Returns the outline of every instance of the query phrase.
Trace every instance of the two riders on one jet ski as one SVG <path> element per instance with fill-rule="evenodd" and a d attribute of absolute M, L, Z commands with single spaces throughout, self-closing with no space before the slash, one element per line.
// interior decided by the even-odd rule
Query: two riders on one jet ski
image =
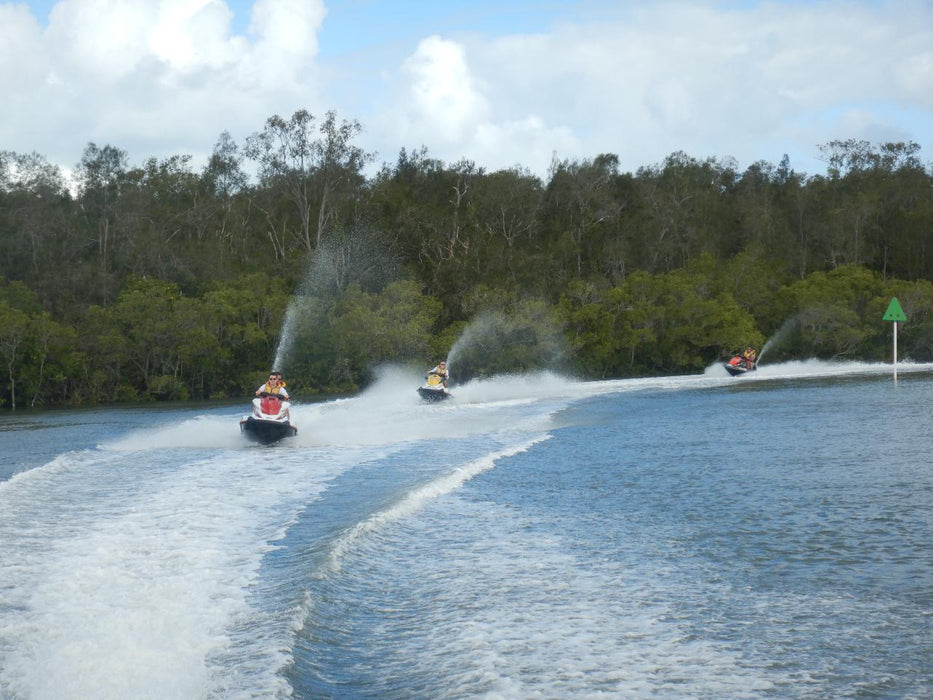
<path fill-rule="evenodd" d="M 253 399 L 253 413 L 255 417 L 263 417 L 262 404 L 262 399 L 269 396 L 276 397 L 279 401 L 280 407 L 276 417 L 284 416 L 285 421 L 290 419 L 290 398 L 284 381 L 283 381 L 281 372 L 273 371 L 269 375 L 268 380 L 256 390 L 255 394 L 256 398 Z"/>

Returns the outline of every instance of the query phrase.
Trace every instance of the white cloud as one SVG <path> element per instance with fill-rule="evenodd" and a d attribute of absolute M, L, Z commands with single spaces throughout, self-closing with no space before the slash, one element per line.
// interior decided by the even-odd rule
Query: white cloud
<path fill-rule="evenodd" d="M 486 118 L 488 107 L 486 100 L 477 88 L 466 64 L 463 46 L 437 37 L 431 37 L 420 42 L 415 54 L 404 63 L 403 70 L 411 78 L 407 114 L 414 125 L 430 125 L 435 135 L 448 142 L 458 142 L 467 137 L 470 129 Z"/>
<path fill-rule="evenodd" d="M 311 0 L 260 0 L 253 5 L 251 37 L 231 34 L 233 12 L 223 0 L 62 0 L 51 10 L 47 27 L 41 27 L 23 5 L 0 4 L 0 86 L 19 109 L 9 111 L 0 124 L 0 147 L 26 152 L 34 150 L 65 166 L 75 163 L 87 142 L 108 143 L 128 150 L 132 160 L 183 153 L 205 156 L 222 130 L 241 131 L 240 138 L 260 128 L 265 119 L 275 113 L 290 113 L 316 99 L 318 35 L 325 13 L 323 2 Z"/>
<path fill-rule="evenodd" d="M 149 52 L 147 34 L 155 23 L 157 13 L 152 4 L 134 2 L 130 0 L 66 0 L 56 5 L 50 14 L 50 23 L 46 32 L 44 50 L 56 63 L 56 72 L 60 75 L 68 75 L 72 80 L 108 84 L 133 73 Z"/>
<path fill-rule="evenodd" d="M 398 145 L 428 145 L 431 152 L 439 154 L 450 161 L 465 157 L 488 169 L 506 168 L 518 165 L 544 173 L 550 163 L 551 153 L 554 149 L 575 148 L 578 144 L 570 129 L 562 126 L 547 127 L 540 115 L 526 114 L 513 119 L 491 120 L 492 107 L 485 93 L 494 91 L 488 85 L 493 76 L 486 76 L 486 86 L 474 76 L 467 64 L 465 47 L 460 43 L 434 36 L 420 42 L 415 53 L 404 62 L 402 76 L 408 81 L 393 119 L 383 126 L 387 139 L 393 135 L 400 140 Z"/>
<path fill-rule="evenodd" d="M 239 140 L 260 129 L 267 117 L 306 108 L 319 114 L 331 109 L 363 123 L 362 145 L 390 161 L 401 147 L 427 146 L 431 155 L 449 162 L 468 157 L 487 169 L 523 164 L 544 175 L 552 158 L 589 158 L 606 151 L 619 155 L 624 170 L 654 164 L 678 149 L 698 158 L 734 156 L 742 166 L 761 159 L 777 162 L 786 151 L 796 169 L 817 170 L 818 144 L 834 139 L 887 137 L 920 142 L 925 160 L 933 160 L 933 6 L 922 1 L 720 3 L 589 2 L 602 13 L 598 21 L 554 4 L 542 9 L 564 15 L 536 33 L 497 33 L 487 28 L 460 33 L 388 34 L 374 12 L 396 12 L 389 4 L 372 4 L 366 13 L 352 14 L 354 23 L 371 21 L 369 45 L 343 54 L 331 39 L 324 57 L 319 50 L 324 38 L 342 36 L 321 0 L 60 0 L 43 27 L 23 5 L 0 1 L 0 84 L 7 108 L 0 122 L 0 148 L 39 152 L 64 165 L 74 164 L 88 140 L 128 149 L 132 160 L 182 153 L 206 156 L 221 131 L 228 130 Z M 246 3 L 251 19 L 248 33 L 235 33 L 240 4 Z M 346 8 L 333 4 L 335 17 Z"/>
<path fill-rule="evenodd" d="M 493 41 L 472 37 L 456 44 L 458 73 L 421 71 L 410 78 L 414 95 L 435 94 L 422 88 L 429 76 L 455 77 L 454 88 L 443 82 L 467 106 L 482 105 L 482 109 L 436 109 L 443 101 L 414 99 L 405 111 L 428 146 L 440 146 L 442 158 L 458 157 L 448 148 L 452 131 L 460 136 L 461 155 L 496 162 L 529 132 L 544 138 L 526 138 L 523 162 L 547 163 L 553 150 L 561 157 L 591 157 L 601 152 L 617 152 L 628 169 L 655 163 L 677 149 L 700 158 L 735 156 L 743 166 L 763 158 L 777 163 L 784 149 L 816 159 L 818 144 L 833 139 L 885 133 L 923 141 L 931 149 L 929 125 L 922 131 L 889 121 L 894 112 L 881 107 L 894 102 L 928 109 L 933 96 L 933 14 L 927 6 L 901 3 L 886 5 L 823 3 L 786 7 L 772 3 L 745 11 L 716 4 L 645 4 L 619 18 L 589 25 L 566 23 L 546 34 L 504 37 Z M 422 65 L 426 56 L 423 44 L 405 65 Z M 858 121 L 845 116 L 854 105 L 862 106 Z M 434 38 L 433 45 L 454 44 L 450 39 Z"/>
<path fill-rule="evenodd" d="M 149 48 L 155 57 L 177 71 L 190 71 L 205 67 L 219 69 L 236 61 L 237 56 L 247 48 L 242 38 L 229 36 L 233 14 L 224 3 L 213 0 L 177 0 L 173 2 L 164 2 L 159 8 L 159 16 L 148 37 Z"/>

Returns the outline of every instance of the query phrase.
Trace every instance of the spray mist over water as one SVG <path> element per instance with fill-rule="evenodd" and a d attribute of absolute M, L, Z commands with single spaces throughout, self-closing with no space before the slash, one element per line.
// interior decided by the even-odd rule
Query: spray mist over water
<path fill-rule="evenodd" d="M 299 292 L 290 302 L 287 309 L 273 363 L 272 369 L 283 371 L 290 359 L 292 350 L 300 333 L 314 327 L 316 320 L 320 318 L 323 306 L 319 299 Z"/>
<path fill-rule="evenodd" d="M 564 355 L 564 340 L 553 319 L 549 318 L 545 306 L 538 302 L 531 300 L 520 302 L 507 312 L 501 311 L 485 311 L 478 316 L 465 328 L 448 353 L 448 367 L 459 365 L 461 376 L 504 374 L 532 371 L 559 365 Z"/>
<path fill-rule="evenodd" d="M 312 330 L 321 317 L 325 299 L 334 294 L 328 293 L 332 276 L 331 256 L 322 248 L 315 252 L 302 283 L 287 308 L 272 368 L 282 371 L 286 368 L 297 339 L 302 333 Z"/>
<path fill-rule="evenodd" d="M 766 341 L 761 351 L 758 355 L 758 361 L 759 363 L 767 351 L 783 342 L 786 337 L 794 327 L 798 324 L 799 314 L 784 322 L 779 330 Z"/>
<path fill-rule="evenodd" d="M 488 352 L 484 340 L 492 337 L 496 328 L 504 324 L 504 320 L 491 312 L 484 312 L 467 326 L 454 343 L 447 356 L 447 362 L 449 370 L 456 362 L 462 358 L 468 349 L 476 349 Z"/>
<path fill-rule="evenodd" d="M 324 327 L 326 310 L 350 283 L 358 283 L 363 287 L 380 287 L 395 277 L 397 269 L 397 257 L 379 233 L 364 222 L 354 222 L 350 227 L 333 231 L 315 251 L 297 293 L 288 305 L 273 363 L 275 369 L 284 372 L 295 359 L 293 352 L 299 340 L 309 338 Z"/>

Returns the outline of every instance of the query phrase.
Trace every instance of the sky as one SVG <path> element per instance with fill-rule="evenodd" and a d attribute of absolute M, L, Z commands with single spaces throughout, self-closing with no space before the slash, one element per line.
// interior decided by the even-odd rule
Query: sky
<path fill-rule="evenodd" d="M 0 0 L 0 150 L 39 154 L 68 171 L 79 161 L 88 142 L 124 149 L 131 164 L 188 154 L 199 169 L 226 130 L 240 146 L 274 114 L 287 118 L 302 108 L 322 118 L 329 110 L 364 127 L 355 144 L 374 154 L 373 168 L 396 161 L 400 150 L 426 148 L 429 156 L 450 164 L 466 158 L 488 171 L 519 167 L 546 178 L 552 161 L 591 159 L 604 152 L 617 155 L 623 173 L 659 164 L 679 150 L 696 159 L 733 159 L 740 171 L 759 160 L 777 165 L 786 153 L 797 173 L 825 174 L 819 145 L 852 138 L 875 143 L 915 141 L 925 164 L 933 163 L 933 0 L 699 0 L 684 2 L 645 0 L 35 0 L 20 3 Z"/>

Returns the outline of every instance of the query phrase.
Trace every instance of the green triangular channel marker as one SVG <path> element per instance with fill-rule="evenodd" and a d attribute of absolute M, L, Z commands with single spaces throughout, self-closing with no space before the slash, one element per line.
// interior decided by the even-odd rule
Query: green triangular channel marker
<path fill-rule="evenodd" d="M 884 315 L 882 320 L 886 321 L 903 322 L 907 320 L 906 316 L 903 311 L 896 297 L 891 299 L 891 301 Z"/>

